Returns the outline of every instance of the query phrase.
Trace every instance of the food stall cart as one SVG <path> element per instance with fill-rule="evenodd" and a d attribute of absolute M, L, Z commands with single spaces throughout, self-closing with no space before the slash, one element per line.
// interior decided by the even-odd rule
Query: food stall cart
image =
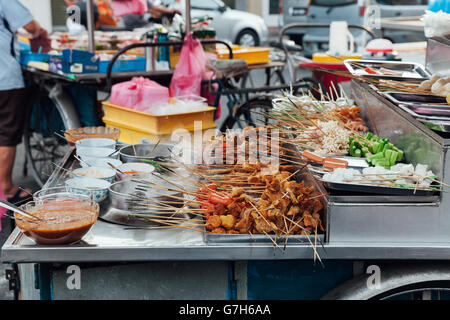
<path fill-rule="evenodd" d="M 413 285 L 419 289 L 423 283 L 435 282 L 433 288 L 448 288 L 450 247 L 450 217 L 447 213 L 450 197 L 445 191 L 428 195 L 363 195 L 352 192 L 328 192 L 324 198 L 326 231 L 321 240 L 323 244 L 314 248 L 310 244 L 290 241 L 284 249 L 270 242 L 242 241 L 211 242 L 206 233 L 189 230 L 149 230 L 110 223 L 100 218 L 82 241 L 72 245 L 50 246 L 37 245 L 16 228 L 2 248 L 2 262 L 15 264 L 17 272 L 9 272 L 10 281 L 25 299 L 255 299 L 297 298 L 318 298 L 346 281 L 350 281 L 330 293 L 329 298 L 361 298 L 386 297 L 394 291 Z M 371 86 L 352 79 L 350 96 L 361 109 L 362 117 L 376 134 L 388 138 L 408 153 L 407 158 L 428 165 L 442 182 L 450 185 L 448 162 L 449 135 L 432 130 Z M 386 279 L 379 288 L 367 288 L 363 261 L 377 265 L 383 261 L 395 261 L 400 263 L 393 268 L 385 268 Z M 60 184 L 68 171 L 79 165 L 71 149 L 46 184 L 44 189 Z M 79 286 L 70 282 L 78 271 L 81 277 Z M 319 254 L 325 268 L 312 262 Z M 325 191 L 320 181 L 313 180 L 318 190 Z M 418 154 L 413 147 L 418 145 L 423 148 Z"/>
<path fill-rule="evenodd" d="M 289 243 L 284 249 L 275 247 L 269 242 L 233 242 L 211 243 L 205 235 L 196 231 L 182 230 L 148 230 L 109 223 L 100 219 L 81 243 L 67 246 L 44 246 L 35 244 L 18 229 L 14 230 L 2 249 L 2 262 L 17 264 L 22 299 L 121 299 L 216 299 L 279 298 L 289 294 L 293 297 L 302 297 L 298 290 L 307 290 L 314 299 L 353 277 L 357 262 L 366 261 L 376 265 L 382 261 L 399 261 L 398 265 L 385 271 L 390 275 L 380 288 L 372 291 L 363 286 L 367 278 L 356 278 L 328 296 L 334 298 L 366 298 L 385 295 L 387 291 L 403 286 L 428 281 L 439 281 L 438 288 L 445 288 L 450 270 L 447 261 L 450 256 L 449 236 L 450 218 L 446 211 L 450 198 L 447 192 L 425 196 L 365 195 L 350 192 L 342 193 L 330 192 L 326 198 L 326 231 L 323 246 L 318 245 L 316 249 L 325 265 L 325 270 L 319 265 L 313 266 L 314 250 L 308 243 Z M 386 137 L 406 150 L 411 143 L 423 146 L 420 162 L 429 165 L 443 182 L 449 184 L 448 149 L 450 141 L 445 133 L 438 134 L 413 117 L 369 85 L 353 80 L 351 84 L 351 97 L 361 109 L 364 119 L 376 133 Z M 75 163 L 72 150 L 65 156 L 60 168 L 54 172 L 46 187 L 56 184 Z M 73 264 L 81 269 L 81 289 L 75 289 L 67 285 L 72 269 L 68 269 Z M 323 291 L 314 292 L 304 282 L 311 284 L 321 284 Z M 269 287 L 275 285 L 271 279 L 277 279 L 278 289 L 268 293 Z M 394 274 L 401 271 L 403 281 Z M 307 270 L 304 263 L 308 263 L 313 272 Z"/>

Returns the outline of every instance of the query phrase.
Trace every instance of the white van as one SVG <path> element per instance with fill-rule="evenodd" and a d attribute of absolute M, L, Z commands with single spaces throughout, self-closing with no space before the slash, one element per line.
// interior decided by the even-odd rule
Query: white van
<path fill-rule="evenodd" d="M 428 7 L 428 0 L 311 0 L 308 7 L 306 19 L 306 23 L 317 23 L 328 24 L 334 21 L 347 21 L 348 24 L 354 24 L 364 26 L 364 18 L 366 10 L 369 6 L 379 6 L 381 18 L 398 17 L 415 17 L 423 15 Z M 302 45 L 305 52 L 305 56 L 311 56 L 313 52 L 328 51 L 329 38 L 329 28 L 309 28 L 300 31 L 304 33 L 302 40 Z M 394 42 L 416 41 L 425 40 L 420 34 L 401 31 L 392 31 L 386 30 L 384 37 L 388 38 Z M 288 2 L 288 8 L 295 7 L 295 2 L 299 7 L 304 5 L 303 0 L 283 0 L 283 19 L 279 19 L 286 25 L 289 23 L 305 23 L 305 16 L 299 16 L 298 20 L 293 16 L 289 15 L 289 9 L 286 10 L 284 2 Z M 363 31 L 352 31 L 355 39 L 356 49 L 362 45 L 362 37 Z"/>

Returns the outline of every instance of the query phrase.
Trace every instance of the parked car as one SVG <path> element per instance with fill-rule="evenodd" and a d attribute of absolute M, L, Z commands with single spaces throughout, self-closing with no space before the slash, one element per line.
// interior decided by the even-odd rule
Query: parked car
<path fill-rule="evenodd" d="M 307 23 L 307 16 L 309 8 L 310 0 L 280 0 L 279 5 L 280 5 L 279 26 L 281 28 L 287 25 L 294 23 Z M 295 28 L 288 30 L 286 34 L 293 40 L 297 43 L 301 44 L 303 36 L 306 30 L 301 28 Z"/>
<path fill-rule="evenodd" d="M 231 9 L 220 0 L 191 0 L 191 18 L 200 18 L 206 16 L 212 17 L 211 26 L 216 30 L 217 38 L 223 40 L 228 40 L 233 43 L 245 46 L 258 46 L 267 41 L 269 32 L 267 26 L 262 17 L 243 11 Z M 184 1 L 180 1 L 175 5 L 173 3 L 173 1 L 166 1 L 170 6 L 170 2 L 180 10 L 184 13 Z"/>
<path fill-rule="evenodd" d="M 328 24 L 334 21 L 347 21 L 348 24 L 364 25 L 364 18 L 366 9 L 370 5 L 379 5 L 381 18 L 398 17 L 406 17 L 419 16 L 423 15 L 427 7 L 428 0 L 311 0 L 308 7 L 306 22 L 311 23 L 321 23 Z M 328 50 L 329 36 L 329 28 L 312 29 L 308 29 L 301 42 L 306 56 L 310 56 L 315 52 Z M 419 41 L 425 38 L 419 34 L 403 31 L 396 31 L 386 30 L 384 37 L 396 42 L 415 41 Z M 296 4 L 303 6 L 303 0 L 284 0 L 290 4 L 285 5 L 283 0 L 283 19 L 279 19 L 286 25 L 286 22 L 293 23 L 300 23 L 304 22 L 305 16 L 300 16 L 297 18 L 288 14 Z M 363 43 L 363 31 L 353 31 L 357 50 Z"/>

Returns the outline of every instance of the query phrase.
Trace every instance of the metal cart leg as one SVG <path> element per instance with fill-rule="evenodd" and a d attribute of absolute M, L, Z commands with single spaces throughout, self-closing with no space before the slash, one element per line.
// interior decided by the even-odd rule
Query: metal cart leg
<path fill-rule="evenodd" d="M 42 263 L 44 264 L 39 264 L 35 265 L 35 274 L 36 282 L 35 284 L 38 289 L 39 287 L 40 293 L 40 299 L 43 300 L 52 300 L 52 296 L 51 273 L 51 264 L 50 264 Z"/>

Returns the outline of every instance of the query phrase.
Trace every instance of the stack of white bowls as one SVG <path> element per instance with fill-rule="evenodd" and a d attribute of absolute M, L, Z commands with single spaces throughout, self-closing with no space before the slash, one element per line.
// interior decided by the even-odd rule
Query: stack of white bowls
<path fill-rule="evenodd" d="M 76 141 L 76 154 L 81 159 L 80 163 L 82 168 L 73 170 L 74 178 L 66 181 L 66 185 L 71 192 L 91 195 L 95 201 L 100 202 L 106 199 L 108 195 L 108 189 L 116 176 L 116 172 L 107 164 L 110 163 L 117 167 L 121 165 L 121 161 L 117 159 L 119 155 L 118 150 L 116 150 L 116 141 L 112 139 L 102 138 L 88 138 Z"/>

